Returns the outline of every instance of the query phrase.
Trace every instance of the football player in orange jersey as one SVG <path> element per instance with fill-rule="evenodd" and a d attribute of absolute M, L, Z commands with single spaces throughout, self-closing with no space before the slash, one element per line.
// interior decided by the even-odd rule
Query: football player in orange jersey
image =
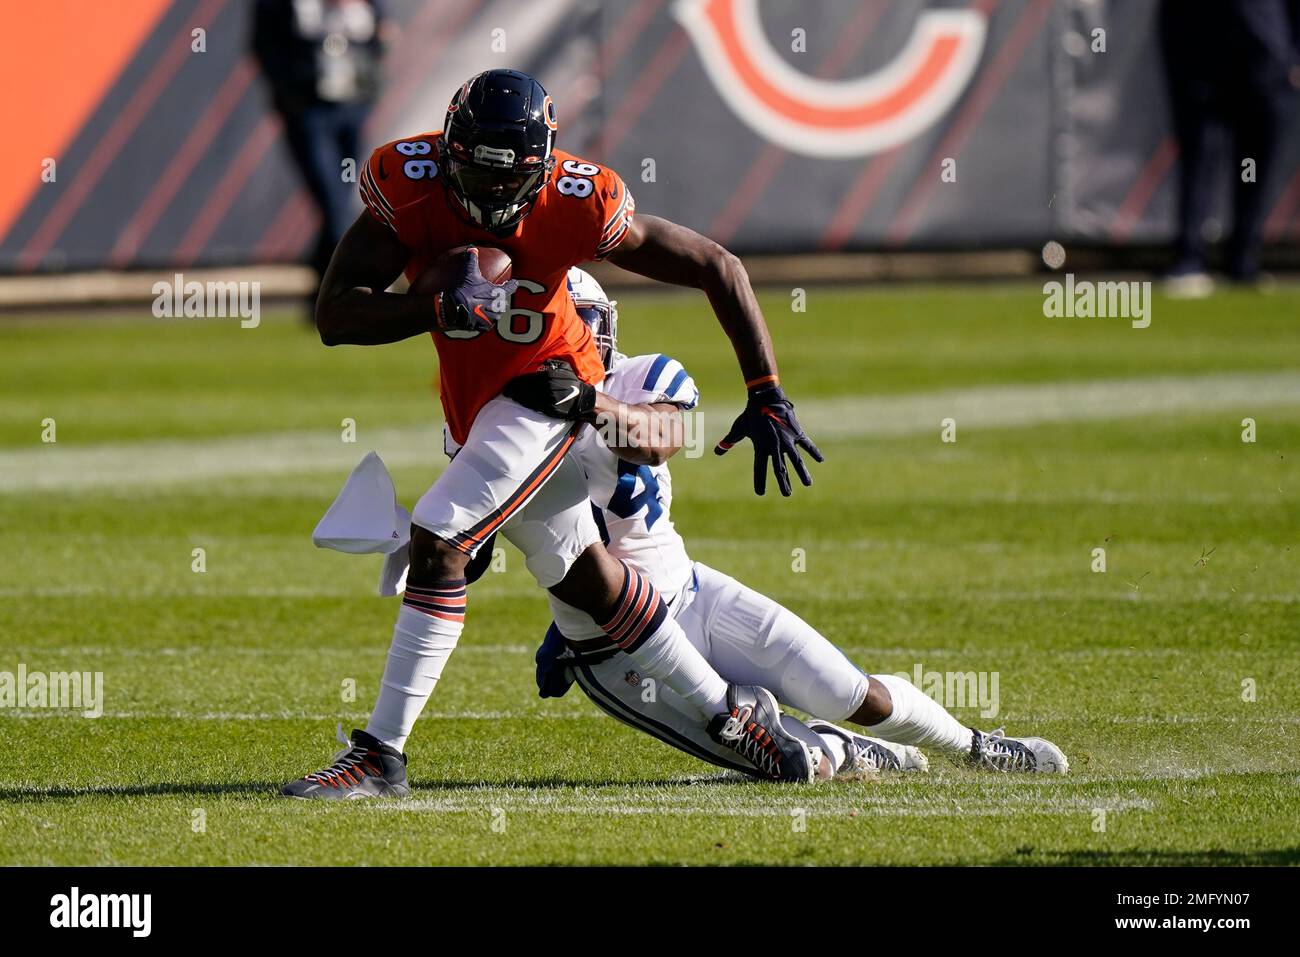
<path fill-rule="evenodd" d="M 589 329 L 576 313 L 566 282 L 569 267 L 601 258 L 649 278 L 703 290 L 735 349 L 749 394 L 746 407 L 715 451 L 720 455 L 746 437 L 755 444 L 754 491 L 764 494 L 769 462 L 783 495 L 790 494 L 787 458 L 805 485 L 812 484 L 799 449 L 822 461 L 780 387 L 769 332 L 740 260 L 690 229 L 636 211 L 631 193 L 615 172 L 555 149 L 556 107 L 537 80 L 513 70 L 490 70 L 471 79 L 452 97 L 443 131 L 412 136 L 376 149 L 359 178 L 366 209 L 341 240 L 321 285 L 316 320 L 324 344 L 377 345 L 430 333 L 437 349 L 451 461 L 412 512 L 409 574 L 377 702 L 366 730 L 353 732 L 349 748 L 328 767 L 285 785 L 286 796 L 337 799 L 406 795 L 406 759 L 401 750 L 463 629 L 470 562 L 498 529 L 521 550 L 535 579 L 560 599 L 592 616 L 640 674 L 657 679 L 697 708 L 712 737 L 771 779 L 808 781 L 821 757 L 782 727 L 776 699 L 764 688 L 729 686 L 689 642 L 653 585 L 634 568 L 611 557 L 601 544 L 580 466 L 568 455 L 605 372 Z M 402 272 L 414 278 L 451 248 L 474 244 L 503 248 L 513 260 L 512 279 L 498 287 L 482 277 L 475 253 L 465 254 L 457 284 L 432 298 L 385 292 Z M 534 412 L 501 394 L 507 382 L 557 360 L 571 366 L 582 387 L 555 404 L 565 420 Z M 528 510 L 550 518 L 535 522 L 520 513 L 531 500 L 545 506 Z"/>

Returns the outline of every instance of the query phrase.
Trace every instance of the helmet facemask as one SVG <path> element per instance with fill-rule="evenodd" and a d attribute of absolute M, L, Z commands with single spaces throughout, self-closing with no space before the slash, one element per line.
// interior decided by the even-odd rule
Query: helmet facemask
<path fill-rule="evenodd" d="M 515 164 L 510 150 L 489 150 L 480 145 L 474 153 L 508 157 L 497 165 L 459 159 L 456 154 L 468 151 L 445 148 L 444 167 L 450 189 L 470 220 L 478 226 L 493 232 L 511 231 L 526 214 L 545 183 L 554 165 L 554 158 L 528 164 Z"/>
<path fill-rule="evenodd" d="M 616 301 L 603 301 L 583 299 L 575 299 L 574 303 L 579 317 L 590 328 L 605 370 L 610 371 L 613 365 L 617 343 L 617 318 Z"/>

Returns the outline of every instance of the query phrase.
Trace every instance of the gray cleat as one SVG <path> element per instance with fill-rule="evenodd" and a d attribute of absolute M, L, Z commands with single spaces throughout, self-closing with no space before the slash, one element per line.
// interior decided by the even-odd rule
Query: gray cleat
<path fill-rule="evenodd" d="M 287 797 L 324 800 L 353 800 L 382 797 L 395 798 L 409 795 L 410 789 L 407 783 L 405 755 L 363 731 L 354 730 L 347 748 L 338 753 L 330 766 L 291 782 L 281 789 L 280 794 Z"/>
<path fill-rule="evenodd" d="M 1006 737 L 1002 729 L 986 733 L 972 729 L 971 763 L 980 768 L 1001 772 L 1067 773 L 1068 761 L 1061 749 L 1051 742 L 1038 737 L 1018 738 Z"/>
<path fill-rule="evenodd" d="M 771 780 L 809 782 L 813 780 L 819 758 L 807 744 L 787 732 L 781 727 L 779 707 L 774 696 L 762 687 L 733 685 L 728 688 L 728 711 L 715 716 L 708 726 L 708 733 L 714 741 L 733 750 L 753 766 L 757 775 Z"/>
<path fill-rule="evenodd" d="M 806 722 L 808 728 L 816 734 L 837 736 L 846 742 L 846 758 L 843 766 L 835 771 L 835 777 L 873 777 L 881 771 L 927 771 L 929 767 L 928 759 L 918 748 L 894 743 L 860 734 L 819 719 L 814 719 Z"/>

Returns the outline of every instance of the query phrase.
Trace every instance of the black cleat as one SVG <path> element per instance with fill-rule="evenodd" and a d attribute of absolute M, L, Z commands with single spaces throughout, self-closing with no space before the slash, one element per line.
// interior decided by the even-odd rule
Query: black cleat
<path fill-rule="evenodd" d="M 733 750 L 753 766 L 758 776 L 772 780 L 807 782 L 812 781 L 820 759 L 807 744 L 785 731 L 780 724 L 780 711 L 775 697 L 767 690 L 757 686 L 732 686 L 727 689 L 729 710 L 714 717 L 706 730 L 715 742 Z"/>
<path fill-rule="evenodd" d="M 352 800 L 381 797 L 396 798 L 410 795 L 406 772 L 406 756 L 363 731 L 354 730 L 347 748 L 338 753 L 330 766 L 289 783 L 280 790 L 281 796 L 324 800 Z"/>

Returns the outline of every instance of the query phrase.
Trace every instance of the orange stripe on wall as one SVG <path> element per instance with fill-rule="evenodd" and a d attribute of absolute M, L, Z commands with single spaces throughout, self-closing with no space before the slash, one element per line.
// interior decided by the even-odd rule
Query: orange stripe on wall
<path fill-rule="evenodd" d="M 110 3 L 99 0 L 42 0 L 23 5 L 23 13 L 0 32 L 0 88 L 7 92 L 0 100 L 0 129 L 4 130 L 5 148 L 0 154 L 0 236 L 5 235 L 41 183 L 42 165 L 46 156 L 58 160 L 168 7 L 172 0 L 122 0 Z M 59 169 L 60 178 L 72 172 Z"/>

